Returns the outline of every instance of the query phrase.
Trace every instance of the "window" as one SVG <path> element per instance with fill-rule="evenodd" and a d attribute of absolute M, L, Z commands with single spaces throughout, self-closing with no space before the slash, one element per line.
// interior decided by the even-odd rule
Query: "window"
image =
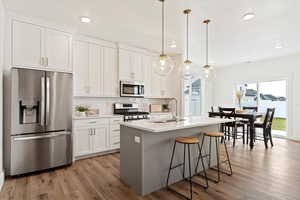
<path fill-rule="evenodd" d="M 258 107 L 258 111 L 262 113 L 266 113 L 267 108 L 275 108 L 275 111 L 272 128 L 274 130 L 273 134 L 282 136 L 286 136 L 287 114 L 287 94 L 286 90 L 287 88 L 287 84 L 286 80 L 279 80 L 275 81 L 269 81 L 253 83 L 240 84 L 236 86 L 236 104 L 239 109 L 241 109 L 245 106 L 250 107 L 254 107 L 252 106 Z"/>
<path fill-rule="evenodd" d="M 202 90 L 202 83 L 200 78 L 195 78 L 191 80 L 184 80 L 183 85 L 184 83 L 183 91 L 183 95 L 184 111 L 184 115 L 187 116 L 197 116 L 201 115 L 201 110 L 202 100 L 201 96 Z"/>

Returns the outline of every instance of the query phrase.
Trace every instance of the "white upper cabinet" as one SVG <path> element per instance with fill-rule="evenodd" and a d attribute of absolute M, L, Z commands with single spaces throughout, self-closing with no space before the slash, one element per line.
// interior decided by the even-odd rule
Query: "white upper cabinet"
<path fill-rule="evenodd" d="M 72 45 L 72 36 L 69 34 L 62 32 L 54 30 L 48 29 L 46 29 L 45 34 L 45 52 L 46 64 L 46 68 L 61 71 L 72 71 L 71 53 Z"/>
<path fill-rule="evenodd" d="M 145 88 L 144 89 L 145 93 L 145 97 L 151 97 L 152 95 L 152 64 L 152 57 L 147 55 L 144 55 L 142 61 L 143 65 L 144 79 Z"/>
<path fill-rule="evenodd" d="M 119 96 L 118 89 L 119 88 L 118 75 L 117 55 L 117 50 L 112 48 L 103 48 L 103 95 L 109 97 L 114 97 Z"/>
<path fill-rule="evenodd" d="M 103 85 L 103 78 L 102 73 L 103 75 L 102 60 L 102 54 L 103 50 L 102 49 L 99 45 L 93 44 L 89 44 L 89 65 L 85 66 L 87 67 L 84 69 L 89 71 L 89 94 L 92 96 L 101 96 L 103 92 L 102 90 L 103 90 L 101 86 Z M 80 75 L 81 74 L 77 75 L 80 76 Z"/>
<path fill-rule="evenodd" d="M 117 56 L 117 52 L 116 48 L 104 47 L 97 44 L 83 41 L 77 41 L 77 40 L 73 42 L 73 50 L 74 54 L 73 58 L 74 72 L 74 92 L 75 96 L 96 97 L 118 97 L 118 79 Z"/>
<path fill-rule="evenodd" d="M 134 80 L 143 81 L 144 81 L 143 69 L 142 64 L 142 59 L 143 55 L 142 54 L 133 52 L 132 54 L 131 52 L 131 62 L 132 66 L 131 70 L 132 68 L 131 74 L 132 72 L 133 78 Z"/>
<path fill-rule="evenodd" d="M 35 25 L 29 23 L 12 20 L 12 32 L 11 36 L 12 52 L 11 56 L 12 58 L 12 66 L 17 67 L 32 68 L 36 68 L 44 70 L 48 69 L 52 71 L 63 71 L 70 72 L 72 71 L 71 54 L 71 46 L 72 36 L 64 32 L 59 31 L 46 28 L 41 26 Z"/>
<path fill-rule="evenodd" d="M 142 60 L 143 54 L 135 52 L 129 50 L 119 49 L 119 79 L 122 80 L 131 80 L 144 81 L 144 78 L 142 66 Z"/>
<path fill-rule="evenodd" d="M 122 80 L 133 80 L 134 78 L 132 71 L 133 69 L 132 70 L 131 56 L 131 52 L 120 49 L 119 50 L 119 79 Z"/>
<path fill-rule="evenodd" d="M 90 90 L 89 85 L 89 44 L 84 42 L 78 41 L 74 41 L 73 44 L 73 56 L 74 76 L 73 82 L 74 84 L 74 95 L 77 96 L 88 96 Z"/>
<path fill-rule="evenodd" d="M 44 31 L 41 27 L 29 24 L 16 21 L 12 21 L 12 65 L 16 67 L 43 68 L 43 59 L 42 61 L 43 53 L 43 31 Z"/>

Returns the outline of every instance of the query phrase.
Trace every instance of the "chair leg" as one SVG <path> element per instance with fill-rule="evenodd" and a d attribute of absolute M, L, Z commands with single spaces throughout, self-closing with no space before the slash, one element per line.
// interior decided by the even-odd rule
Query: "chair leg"
<path fill-rule="evenodd" d="M 244 124 L 242 128 L 243 132 L 243 144 L 245 144 L 245 126 Z"/>
<path fill-rule="evenodd" d="M 167 189 L 169 184 L 169 179 L 172 166 L 174 155 L 177 142 L 175 141 L 173 148 L 171 159 L 170 163 L 169 168 L 167 179 L 166 185 Z"/>
<path fill-rule="evenodd" d="M 233 129 L 233 135 L 234 133 L 233 138 L 234 141 L 233 142 L 233 147 L 235 147 L 236 140 L 237 134 L 237 129 L 235 125 Z"/>
<path fill-rule="evenodd" d="M 270 141 L 272 148 L 274 146 L 273 143 L 272 132 L 271 134 L 272 130 L 270 127 L 269 131 L 269 135 Z"/>
<path fill-rule="evenodd" d="M 192 189 L 192 181 L 191 166 L 191 159 L 190 150 L 190 146 L 188 143 L 188 152 L 189 166 L 189 178 L 190 192 L 190 199 L 192 200 L 192 192 L 193 194 Z"/>
<path fill-rule="evenodd" d="M 246 143 L 249 144 L 249 136 L 250 128 L 248 124 L 247 126 L 247 131 L 246 135 L 247 139 L 246 137 Z"/>
<path fill-rule="evenodd" d="M 263 136 L 266 150 L 268 147 L 267 141 L 268 143 L 267 138 L 267 132 L 266 134 L 267 130 L 265 129 L 263 129 Z"/>

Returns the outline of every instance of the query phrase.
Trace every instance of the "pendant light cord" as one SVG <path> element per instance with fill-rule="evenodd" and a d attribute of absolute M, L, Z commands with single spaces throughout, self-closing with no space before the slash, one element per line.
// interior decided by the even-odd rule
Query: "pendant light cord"
<path fill-rule="evenodd" d="M 164 20 L 165 16 L 163 15 L 165 15 L 164 8 L 164 0 L 162 0 L 162 55 L 164 55 L 164 47 L 165 49 L 164 43 L 165 37 L 164 32 L 165 24 Z"/>
<path fill-rule="evenodd" d="M 208 49 L 209 51 L 208 46 L 208 22 L 206 25 L 206 63 L 208 66 Z"/>
<path fill-rule="evenodd" d="M 187 12 L 187 60 L 189 60 L 189 15 Z"/>

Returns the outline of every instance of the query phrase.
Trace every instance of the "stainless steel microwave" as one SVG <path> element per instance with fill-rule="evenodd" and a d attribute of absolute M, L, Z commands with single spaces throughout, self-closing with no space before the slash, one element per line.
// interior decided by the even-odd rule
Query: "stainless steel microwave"
<path fill-rule="evenodd" d="M 143 98 L 144 96 L 144 82 L 140 81 L 120 81 L 120 96 L 123 97 L 128 97 Z"/>

